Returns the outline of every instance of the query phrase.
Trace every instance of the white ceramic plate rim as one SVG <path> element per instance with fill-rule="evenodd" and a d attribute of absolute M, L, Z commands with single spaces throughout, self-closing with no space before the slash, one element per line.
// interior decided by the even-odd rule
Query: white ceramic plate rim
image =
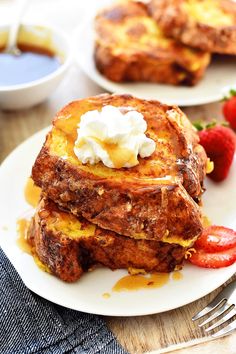
<path fill-rule="evenodd" d="M 40 270 L 35 264 L 31 257 L 15 247 L 13 251 L 12 243 L 2 237 L 0 237 L 0 244 L 20 275 L 23 281 L 27 287 L 39 295 L 50 301 L 69 308 L 80 311 L 102 315 L 115 316 L 139 316 L 163 312 L 177 308 L 192 302 L 204 296 L 217 288 L 230 278 L 236 272 L 236 264 L 229 267 L 216 270 L 208 270 L 186 265 L 183 270 L 184 278 L 190 275 L 190 279 L 202 279 L 202 276 L 206 276 L 207 286 L 205 289 L 197 289 L 198 293 L 191 292 L 181 299 L 180 295 L 182 291 L 186 291 L 186 284 L 183 286 L 180 281 L 174 284 L 170 282 L 162 288 L 158 289 L 136 292 L 120 293 L 112 294 L 111 299 L 121 305 L 119 308 L 109 304 L 110 299 L 104 300 L 101 295 L 97 304 L 92 303 L 86 304 L 82 304 L 74 303 L 68 299 L 70 292 L 77 287 L 81 289 L 85 286 L 85 295 L 86 293 L 86 287 L 89 283 L 89 277 L 94 276 L 91 274 L 96 274 L 95 279 L 98 277 L 98 282 L 101 278 L 112 278 L 112 284 L 123 275 L 126 275 L 125 271 L 118 271 L 112 272 L 105 268 L 99 269 L 89 274 L 84 275 L 76 284 L 66 284 L 54 277 Z M 49 128 L 47 128 L 30 138 L 14 150 L 3 163 L 0 169 L 0 194 L 3 195 L 3 189 L 10 189 L 10 186 L 5 185 L 6 179 L 10 181 L 11 177 L 6 174 L 10 165 L 15 164 L 19 164 L 20 156 L 23 161 L 27 154 L 31 154 L 32 146 L 36 143 L 38 152 L 45 135 Z M 148 298 L 157 299 L 163 288 L 169 294 L 168 288 L 173 290 L 173 285 L 176 290 L 180 286 L 181 291 L 173 294 L 174 297 L 179 296 L 176 305 L 162 299 L 162 304 L 153 301 L 150 309 Z M 67 290 L 68 297 L 60 297 L 60 294 L 51 293 L 40 288 L 37 278 L 42 278 L 42 281 L 50 288 L 61 286 Z M 31 277 L 37 281 L 31 281 L 28 273 L 21 270 L 22 262 L 26 262 L 30 267 L 32 271 Z M 125 306 L 127 299 L 132 302 L 142 299 L 142 305 L 135 308 Z M 4 226 L 4 221 L 0 220 L 0 231 Z M 4 208 L 7 201 L 2 199 L 2 207 Z M 18 210 L 16 215 L 18 215 L 25 210 Z M 16 218 L 13 214 L 13 222 L 16 222 Z M 15 231 L 14 239 L 14 243 L 17 236 Z M 236 173 L 236 158 L 234 162 Z M 97 287 L 95 281 L 94 289 Z M 27 170 L 31 167 L 27 165 Z M 194 283 L 188 285 L 191 287 Z M 108 286 L 107 291 L 111 289 Z M 80 294 L 78 290 L 78 299 Z M 93 285 L 89 289 L 93 289 Z"/>

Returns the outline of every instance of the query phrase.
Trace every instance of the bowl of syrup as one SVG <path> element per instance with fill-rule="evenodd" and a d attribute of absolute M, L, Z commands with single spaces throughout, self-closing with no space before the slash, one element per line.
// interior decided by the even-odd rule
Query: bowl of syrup
<path fill-rule="evenodd" d="M 0 109 L 6 109 L 10 110 L 27 108 L 37 104 L 43 101 L 53 93 L 62 80 L 66 72 L 70 65 L 72 54 L 70 41 L 64 33 L 60 30 L 52 27 L 39 25 L 22 24 L 19 31 L 17 46 L 20 50 L 19 55 L 10 54 L 5 51 L 8 36 L 9 26 L 0 26 Z"/>

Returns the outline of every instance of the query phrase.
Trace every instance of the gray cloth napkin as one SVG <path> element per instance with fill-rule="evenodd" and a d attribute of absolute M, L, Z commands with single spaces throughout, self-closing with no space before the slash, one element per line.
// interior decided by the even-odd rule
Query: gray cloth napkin
<path fill-rule="evenodd" d="M 98 316 L 75 311 L 54 304 L 38 296 L 26 288 L 18 274 L 0 248 L 0 289 L 1 293 L 0 304 L 0 354 L 23 354 L 32 353 L 55 354 L 68 353 L 91 354 L 99 353 L 106 354 L 125 354 L 127 353 L 118 343 L 113 335 L 108 329 L 102 319 Z"/>

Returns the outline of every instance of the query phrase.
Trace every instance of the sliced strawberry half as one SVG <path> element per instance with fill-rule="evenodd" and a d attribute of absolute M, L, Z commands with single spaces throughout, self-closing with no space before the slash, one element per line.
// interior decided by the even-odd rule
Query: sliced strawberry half
<path fill-rule="evenodd" d="M 209 253 L 202 249 L 196 249 L 196 253 L 193 253 L 189 261 L 193 264 L 200 267 L 209 268 L 217 268 L 226 267 L 232 265 L 236 260 L 236 247 L 234 247 L 227 250 L 221 251 L 223 252 Z"/>
<path fill-rule="evenodd" d="M 196 241 L 194 246 L 203 249 L 208 252 L 220 252 L 231 248 L 236 246 L 236 232 L 233 230 L 222 226 L 218 226 L 212 225 L 204 229 L 201 235 L 197 241 Z"/>

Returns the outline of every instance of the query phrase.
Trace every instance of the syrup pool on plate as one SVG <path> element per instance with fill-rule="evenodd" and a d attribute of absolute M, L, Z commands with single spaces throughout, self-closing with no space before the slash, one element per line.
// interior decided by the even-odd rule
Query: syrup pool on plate
<path fill-rule="evenodd" d="M 40 200 L 41 188 L 36 186 L 33 181 L 32 178 L 28 178 L 24 191 L 24 194 L 26 202 L 30 205 L 35 208 L 38 204 L 39 200 Z"/>
<path fill-rule="evenodd" d="M 17 221 L 17 230 L 18 236 L 17 241 L 16 241 L 19 248 L 24 252 L 29 253 L 27 254 L 32 254 L 32 249 L 30 245 L 27 241 L 27 240 L 26 236 L 29 225 L 29 221 L 26 219 L 22 218 Z"/>
<path fill-rule="evenodd" d="M 129 291 L 134 291 L 144 289 L 148 289 L 159 288 L 163 286 L 169 282 L 171 276 L 172 276 L 172 280 L 180 280 L 184 277 L 180 271 L 176 271 L 172 273 L 155 273 L 147 275 L 128 275 L 123 277 L 116 282 L 112 289 L 114 292 Z"/>
<path fill-rule="evenodd" d="M 21 250 L 27 253 L 32 254 L 32 249 L 30 245 L 27 241 L 27 233 L 29 225 L 29 220 L 25 218 L 21 218 L 17 220 L 17 232 L 18 236 L 17 240 L 17 244 Z M 25 198 L 26 202 L 34 208 L 37 206 L 39 201 L 41 192 L 41 188 L 40 188 L 36 186 L 31 178 L 28 178 L 28 179 L 25 186 L 24 193 Z"/>

